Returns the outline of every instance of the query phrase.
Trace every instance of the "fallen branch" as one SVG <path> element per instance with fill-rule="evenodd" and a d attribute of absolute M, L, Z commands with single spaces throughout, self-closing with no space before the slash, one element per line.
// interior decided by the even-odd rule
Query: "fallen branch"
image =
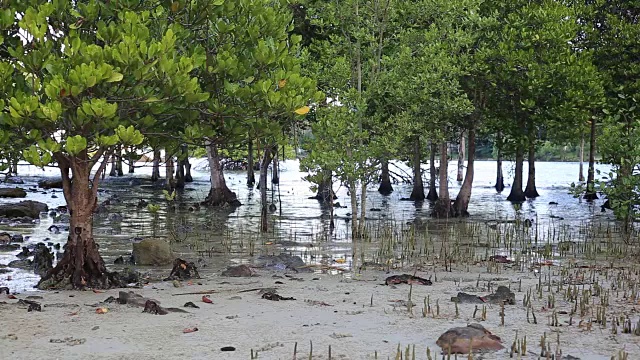
<path fill-rule="evenodd" d="M 171 296 L 189 295 L 204 295 L 211 294 L 217 292 L 214 290 L 202 290 L 204 291 L 190 292 L 184 293 L 174 294 Z"/>

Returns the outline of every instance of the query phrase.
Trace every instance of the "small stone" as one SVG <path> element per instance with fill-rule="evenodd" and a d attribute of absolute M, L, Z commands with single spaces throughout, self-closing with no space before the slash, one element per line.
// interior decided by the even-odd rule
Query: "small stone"
<path fill-rule="evenodd" d="M 226 347 L 222 347 L 220 350 L 224 352 L 228 352 L 235 351 L 236 349 L 235 347 L 229 346 L 224 346 Z"/>
<path fill-rule="evenodd" d="M 90 330 L 94 331 L 99 329 L 101 327 L 97 326 L 95 326 Z"/>
<path fill-rule="evenodd" d="M 172 280 L 174 281 L 172 282 L 174 287 L 177 288 L 178 288 L 182 287 L 182 283 L 181 285 L 180 281 L 176 280 Z"/>

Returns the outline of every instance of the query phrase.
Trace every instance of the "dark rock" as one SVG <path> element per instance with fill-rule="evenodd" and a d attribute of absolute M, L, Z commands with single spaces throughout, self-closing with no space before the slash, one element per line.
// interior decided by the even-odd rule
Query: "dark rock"
<path fill-rule="evenodd" d="M 4 267 L 4 265 L 0 265 L 0 274 L 4 274 L 12 272 L 12 270 L 8 268 Z"/>
<path fill-rule="evenodd" d="M 547 204 L 551 205 L 558 205 L 558 203 L 553 201 L 552 201 Z"/>
<path fill-rule="evenodd" d="M 48 229 L 48 231 L 49 231 L 55 234 L 59 234 L 60 232 L 60 231 L 59 227 L 55 225 L 51 225 Z"/>
<path fill-rule="evenodd" d="M 0 216 L 11 218 L 22 218 L 26 217 L 32 219 L 38 219 L 41 212 L 49 210 L 46 204 L 35 201 L 26 200 L 17 203 L 1 204 L 0 207 Z"/>
<path fill-rule="evenodd" d="M 24 242 L 24 238 L 23 235 L 19 234 L 15 234 L 11 236 L 11 242 L 17 243 L 18 242 Z"/>
<path fill-rule="evenodd" d="M 476 295 L 468 294 L 463 292 L 459 292 L 456 297 L 451 297 L 451 301 L 455 303 L 466 304 L 481 304 L 486 302 L 480 297 Z"/>
<path fill-rule="evenodd" d="M 136 264 L 141 265 L 153 265 L 157 266 L 162 265 L 167 265 L 172 263 L 174 259 L 169 243 L 163 239 L 157 238 L 149 238 L 133 244 L 133 250 L 132 254 Z"/>
<path fill-rule="evenodd" d="M 165 315 L 169 313 L 154 301 L 148 299 L 145 303 L 143 313 L 148 313 L 156 315 Z"/>
<path fill-rule="evenodd" d="M 0 244 L 0 252 L 7 252 L 14 251 L 20 249 L 20 245 L 18 244 Z"/>
<path fill-rule="evenodd" d="M 21 188 L 0 188 L 0 198 L 23 198 L 27 196 L 26 191 Z"/>
<path fill-rule="evenodd" d="M 379 212 L 383 211 L 379 208 L 372 208 L 368 210 L 371 212 Z"/>
<path fill-rule="evenodd" d="M 0 244 L 7 244 L 11 242 L 11 236 L 10 234 L 6 232 L 2 232 L 1 234 L 0 232 Z"/>
<path fill-rule="evenodd" d="M 259 257 L 256 262 L 258 266 L 279 268 L 284 269 L 290 269 L 298 272 L 303 271 L 308 272 L 312 272 L 313 270 L 307 267 L 301 257 L 288 254 L 282 253 L 276 256 L 274 255 L 263 255 Z"/>
<path fill-rule="evenodd" d="M 146 200 L 142 199 L 140 199 L 137 204 L 136 207 L 140 209 L 142 208 L 146 208 L 148 204 L 148 202 Z"/>
<path fill-rule="evenodd" d="M 128 268 L 124 268 L 123 270 L 117 273 L 117 276 L 121 285 L 124 287 L 128 285 L 129 284 L 139 284 L 141 283 L 140 274 L 136 271 L 132 269 Z"/>
<path fill-rule="evenodd" d="M 62 179 L 46 179 L 38 182 L 38 186 L 41 188 L 46 189 L 57 188 L 62 189 L 63 187 L 62 183 Z"/>
<path fill-rule="evenodd" d="M 198 308 L 200 307 L 196 305 L 192 302 L 188 302 L 184 304 L 184 307 L 191 308 Z"/>
<path fill-rule="evenodd" d="M 499 286 L 494 294 L 487 295 L 485 298 L 488 302 L 496 304 L 515 305 L 515 295 L 508 287 L 504 286 Z"/>
<path fill-rule="evenodd" d="M 500 338 L 489 331 L 479 324 L 471 324 L 466 327 L 456 327 L 448 330 L 439 337 L 436 344 L 442 348 L 443 354 L 467 354 L 471 351 L 495 351 L 503 348 Z"/>
<path fill-rule="evenodd" d="M 274 292 L 266 292 L 262 294 L 262 299 L 265 299 L 273 301 L 279 301 L 292 300 L 296 300 L 295 298 L 291 297 L 284 297 Z"/>
<path fill-rule="evenodd" d="M 235 351 L 236 349 L 235 347 L 229 346 L 225 346 L 220 349 L 220 351 L 224 352 L 228 352 Z"/>
<path fill-rule="evenodd" d="M 10 291 L 8 287 L 0 287 L 0 294 L 3 294 L 4 293 L 8 295 L 9 293 L 10 295 Z"/>
<path fill-rule="evenodd" d="M 120 256 L 114 260 L 114 264 L 124 264 L 124 260 L 123 256 Z"/>
<path fill-rule="evenodd" d="M 504 286 L 499 286 L 495 293 L 484 296 L 480 296 L 459 292 L 456 297 L 452 297 L 451 300 L 452 302 L 465 303 L 477 304 L 484 303 L 490 303 L 498 305 L 515 305 L 515 295 L 508 287 Z"/>
<path fill-rule="evenodd" d="M 17 268 L 27 270 L 31 270 L 32 268 L 32 261 L 28 259 L 25 259 L 21 260 L 17 260 L 11 261 L 8 265 L 8 267 L 13 268 Z"/>
<path fill-rule="evenodd" d="M 19 177 L 9 177 L 4 181 L 8 184 L 14 184 L 19 185 L 24 184 L 24 180 Z"/>
<path fill-rule="evenodd" d="M 255 272 L 248 266 L 246 265 L 239 265 L 237 266 L 232 266 L 228 267 L 225 271 L 223 271 L 221 275 L 223 276 L 232 277 L 249 277 L 256 276 Z"/>
<path fill-rule="evenodd" d="M 28 248 L 26 247 L 22 247 L 22 251 L 16 255 L 17 257 L 21 259 L 25 259 L 33 255 L 32 251 Z"/>
<path fill-rule="evenodd" d="M 179 258 L 176 258 L 173 263 L 173 267 L 169 276 L 165 281 L 172 280 L 182 280 L 194 278 L 200 278 L 197 268 L 193 262 L 188 262 Z"/>
<path fill-rule="evenodd" d="M 49 249 L 44 243 L 38 243 L 34 251 L 34 257 L 33 261 L 34 271 L 37 275 L 43 276 L 51 269 L 53 268 L 53 264 L 54 256 Z"/>
<path fill-rule="evenodd" d="M 387 285 L 392 285 L 404 283 L 405 284 L 433 285 L 432 284 L 431 280 L 422 278 L 408 274 L 404 274 L 400 275 L 394 275 L 386 278 L 385 283 Z"/>

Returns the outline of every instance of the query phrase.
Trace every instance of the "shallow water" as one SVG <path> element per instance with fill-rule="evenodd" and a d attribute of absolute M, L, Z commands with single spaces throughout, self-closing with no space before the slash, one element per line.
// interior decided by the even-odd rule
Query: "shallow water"
<path fill-rule="evenodd" d="M 205 198 L 209 188 L 209 177 L 204 160 L 195 159 L 192 174 L 195 180 L 176 196 L 177 211 L 170 212 L 161 190 L 153 188 L 147 180 L 150 176 L 151 168 L 147 166 L 138 167 L 135 174 L 119 178 L 107 178 L 101 185 L 100 201 L 115 195 L 119 201 L 107 207 L 108 213 L 95 215 L 94 234 L 107 264 L 112 264 L 114 259 L 130 253 L 132 239 L 137 237 L 162 236 L 171 239 L 176 253 L 189 259 L 203 258 L 204 272 L 216 271 L 230 264 L 251 261 L 250 254 L 278 253 L 284 249 L 302 256 L 305 261 L 315 264 L 330 264 L 335 267 L 348 268 L 353 250 L 349 239 L 348 208 L 335 208 L 336 228 L 332 234 L 328 229 L 328 209 L 323 209 L 317 200 L 309 199 L 313 194 L 299 169 L 299 161 L 289 160 L 281 163 L 280 185 L 269 189 L 269 197 L 277 206 L 277 211 L 269 215 L 270 231 L 266 234 L 259 234 L 260 215 L 259 190 L 246 187 L 246 173 L 230 171 L 226 173 L 227 183 L 244 205 L 236 209 L 202 209 L 190 211 L 189 207 Z M 500 195 L 492 188 L 495 180 L 495 161 L 477 161 L 476 165 L 474 187 L 469 209 L 471 215 L 469 219 L 446 222 L 433 220 L 429 216 L 429 203 L 417 204 L 399 199 L 409 196 L 412 187 L 408 184 L 394 184 L 394 192 L 389 196 L 382 196 L 377 191 L 377 184 L 370 186 L 367 193 L 367 209 L 377 208 L 381 211 L 367 211 L 368 225 L 391 224 L 408 228 L 410 224 L 420 225 L 421 231 L 429 231 L 436 234 L 449 226 L 468 222 L 485 223 L 517 218 L 532 219 L 542 238 L 548 229 L 563 228 L 570 232 L 580 228 L 586 223 L 611 222 L 613 218 L 610 212 L 600 213 L 601 200 L 593 204 L 587 204 L 569 194 L 569 184 L 577 180 L 578 163 L 540 162 L 536 164 L 539 198 L 525 202 L 517 212 L 506 199 L 509 187 Z M 30 225 L 1 225 L 0 230 L 30 236 L 25 245 L 42 241 L 63 244 L 66 240 L 66 233 L 54 234 L 47 230 L 54 220 L 47 215 L 43 215 L 38 223 Z M 8 286 L 19 291 L 32 287 L 39 278 L 28 271 L 14 270 L 10 273 L 0 275 L 0 286 Z M 33 188 L 42 177 L 57 177 L 57 168 L 38 169 L 24 164 L 18 168 L 24 182 L 23 189 Z M 39 190 L 28 194 L 27 199 L 46 202 L 50 209 L 65 204 L 61 190 Z M 155 217 L 145 206 L 139 209 L 136 205 L 141 198 L 162 207 Z M 338 201 L 345 206 L 350 204 L 347 189 L 336 186 Z M 505 185 L 512 182 L 513 164 L 505 163 Z M 6 264 L 15 259 L 15 252 L 0 254 L 0 264 Z M 409 173 L 410 169 L 401 163 L 390 166 L 392 171 Z M 450 192 L 453 199 L 459 189 L 460 183 L 450 180 Z M 141 270 L 158 274 L 167 272 L 167 268 L 152 269 L 143 267 Z M 456 169 L 451 162 L 449 178 L 454 180 Z M 598 165 L 597 170 L 608 171 L 608 165 Z M 24 199 L 0 199 L 1 202 L 19 201 Z M 345 259 L 336 263 L 330 259 Z M 373 243 L 370 250 L 377 249 Z M 548 205 L 555 201 L 559 205 Z"/>

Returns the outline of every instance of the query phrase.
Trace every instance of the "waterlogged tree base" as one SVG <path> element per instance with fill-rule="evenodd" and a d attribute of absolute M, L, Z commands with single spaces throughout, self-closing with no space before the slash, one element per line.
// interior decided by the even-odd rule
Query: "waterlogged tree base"
<path fill-rule="evenodd" d="M 217 206 L 221 207 L 226 206 L 240 206 L 242 205 L 237 198 L 236 194 L 227 188 L 228 189 L 211 189 L 206 199 L 202 203 L 203 205 L 210 206 Z"/>
<path fill-rule="evenodd" d="M 393 188 L 391 182 L 389 181 L 383 181 L 382 183 L 381 181 L 379 188 L 378 187 L 378 192 L 383 195 L 389 195 L 393 192 Z"/>
<path fill-rule="evenodd" d="M 84 280 L 79 283 L 75 283 L 72 281 L 73 275 L 68 274 L 68 271 L 64 272 L 60 272 L 57 274 L 42 278 L 37 285 L 38 290 L 79 290 L 88 288 L 95 289 L 103 289 L 122 288 L 127 287 L 128 283 L 126 278 L 122 277 L 119 273 L 106 271 Z"/>

